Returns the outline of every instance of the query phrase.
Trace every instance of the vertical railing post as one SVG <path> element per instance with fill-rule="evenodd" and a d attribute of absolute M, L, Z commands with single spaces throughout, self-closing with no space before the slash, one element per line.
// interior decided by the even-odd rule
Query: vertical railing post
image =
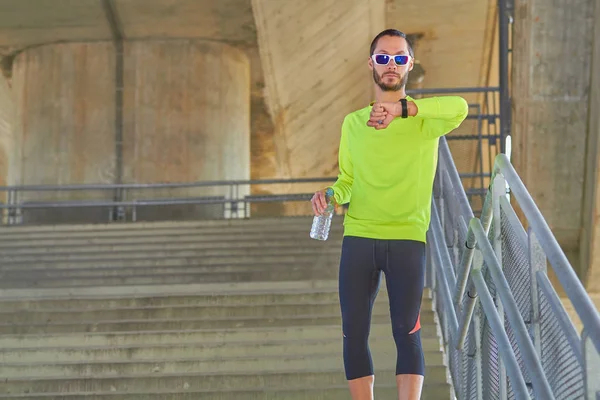
<path fill-rule="evenodd" d="M 511 104 L 509 86 L 509 27 L 511 18 L 509 10 L 508 0 L 498 0 L 498 19 L 499 67 L 500 104 L 500 151 L 505 153 L 505 140 L 511 133 Z"/>
<path fill-rule="evenodd" d="M 121 221 L 126 221 L 127 217 L 126 214 L 126 210 L 124 206 L 120 205 L 118 208 L 118 220 Z M 122 202 L 127 200 L 127 189 L 125 188 L 121 188 L 120 191 L 120 201 Z"/>
<path fill-rule="evenodd" d="M 233 193 L 234 187 L 233 189 L 233 184 L 229 184 L 228 187 L 229 197 L 225 199 L 224 206 L 224 218 L 227 219 L 231 219 L 232 217 L 232 212 L 233 206 L 232 208 L 233 197 L 234 197 Z"/>
<path fill-rule="evenodd" d="M 528 230 L 528 251 L 530 272 L 531 286 L 530 292 L 531 298 L 531 314 L 530 318 L 533 334 L 534 345 L 539 358 L 543 362 L 541 351 L 541 333 L 540 318 L 539 301 L 537 277 L 537 272 L 541 271 L 545 274 L 547 271 L 547 263 L 546 256 L 535 234 L 530 227 Z"/>
<path fill-rule="evenodd" d="M 15 225 L 20 223 L 19 218 L 19 214 L 21 211 L 18 207 L 18 191 L 15 189 L 9 191 L 9 200 L 8 202 L 10 207 L 9 210 L 9 225 Z"/>
<path fill-rule="evenodd" d="M 239 194 L 240 190 L 239 189 L 239 185 L 235 185 L 234 188 L 234 196 L 232 204 L 233 206 L 232 215 L 233 213 L 232 217 L 238 218 L 239 217 L 238 213 L 239 207 L 239 202 L 238 204 L 239 198 Z"/>
<path fill-rule="evenodd" d="M 483 390 L 482 355 L 482 342 L 481 344 L 483 330 L 482 329 L 482 325 L 480 317 L 480 305 L 478 301 L 477 303 L 473 317 L 473 323 L 475 346 L 475 358 L 474 360 L 476 364 L 476 382 L 477 400 L 483 400 Z"/>
<path fill-rule="evenodd" d="M 14 213 L 12 197 L 12 190 L 7 191 L 7 200 L 6 202 L 8 207 L 6 210 L 6 224 L 8 225 L 12 225 L 13 223 L 13 213 Z"/>
<path fill-rule="evenodd" d="M 501 267 L 503 267 L 502 252 L 502 231 L 500 201 L 500 197 L 504 196 L 506 192 L 505 187 L 506 183 L 504 177 L 499 173 L 494 179 L 492 186 L 492 197 L 493 219 L 494 228 L 493 233 L 492 243 L 496 257 Z M 501 357 L 498 359 L 499 373 L 499 400 L 507 400 L 507 395 L 508 384 L 506 371 L 506 367 Z M 498 295 L 496 295 L 498 312 L 503 328 L 505 324 L 504 308 Z"/>

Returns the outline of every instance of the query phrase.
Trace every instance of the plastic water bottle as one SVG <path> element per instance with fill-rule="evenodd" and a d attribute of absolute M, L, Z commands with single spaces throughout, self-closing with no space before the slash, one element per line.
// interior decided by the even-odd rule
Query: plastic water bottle
<path fill-rule="evenodd" d="M 313 222 L 312 227 L 310 233 L 310 238 L 318 240 L 327 240 L 329 233 L 331 225 L 332 218 L 334 213 L 334 209 L 333 198 L 334 193 L 331 188 L 327 188 L 325 195 L 326 196 L 327 206 L 322 214 L 313 218 Z"/>

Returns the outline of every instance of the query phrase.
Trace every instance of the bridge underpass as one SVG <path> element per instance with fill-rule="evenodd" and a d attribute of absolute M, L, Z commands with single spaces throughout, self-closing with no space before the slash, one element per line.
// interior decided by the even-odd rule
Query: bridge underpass
<path fill-rule="evenodd" d="M 340 9 L 338 2 L 315 2 L 300 8 L 298 2 L 242 1 L 215 2 L 201 1 L 110 1 L 52 2 L 2 0 L 0 4 L 0 40 L 4 80 L 0 86 L 0 144 L 7 155 L 0 160 L 1 178 L 6 185 L 99 183 L 170 182 L 221 179 L 296 178 L 335 175 L 340 120 L 347 111 L 360 107 L 372 98 L 364 51 L 375 33 L 388 26 L 396 26 L 414 36 L 416 53 L 425 73 L 414 89 L 499 86 L 497 4 L 493 0 L 475 7 L 467 1 L 431 1 L 407 4 L 396 1 L 352 1 Z M 591 73 L 598 64 L 598 7 L 590 0 L 580 0 L 576 6 L 545 8 L 542 3 L 516 1 L 508 11 L 514 22 L 511 39 L 512 129 L 514 163 L 575 269 L 591 293 L 597 292 L 596 217 L 598 114 L 591 111 L 597 108 L 598 78 Z M 477 172 L 477 141 L 449 141 L 460 173 Z M 296 205 L 253 204 L 254 215 L 303 212 Z M 252 194 L 301 192 L 307 186 L 284 184 L 266 186 L 254 185 Z M 191 191 L 187 189 L 154 192 L 153 197 L 228 195 L 219 191 Z M 74 200 L 120 200 L 121 190 L 88 193 Z M 576 68 L 551 58 L 565 52 L 553 50 L 556 43 L 575 54 Z M 479 130 L 475 119 L 466 122 L 456 134 L 475 135 Z M 202 82 L 194 97 L 180 94 L 192 82 Z M 210 65 L 231 66 L 225 77 L 215 75 Z M 547 26 L 563 27 L 564 36 L 549 36 Z M 46 195 L 42 200 L 68 200 L 74 194 Z M 483 96 L 465 95 L 471 104 L 484 104 Z M 471 177 L 463 180 L 466 188 L 483 186 Z M 211 84 L 225 79 L 235 91 Z M 491 166 L 495 154 L 489 154 L 483 165 Z M 481 113 L 494 113 L 499 110 L 482 107 Z M 204 115 L 196 111 L 214 107 Z M 197 157 L 208 147 L 211 153 Z"/>

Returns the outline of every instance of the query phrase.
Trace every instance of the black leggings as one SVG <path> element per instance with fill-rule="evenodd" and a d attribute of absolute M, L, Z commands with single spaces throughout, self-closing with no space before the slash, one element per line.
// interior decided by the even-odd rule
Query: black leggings
<path fill-rule="evenodd" d="M 347 236 L 343 239 L 339 278 L 339 292 L 342 318 L 344 363 L 347 380 L 374 375 L 372 359 L 368 344 L 372 309 L 380 284 L 381 271 L 385 272 L 389 301 L 393 335 L 397 349 L 396 374 L 414 374 L 424 376 L 425 365 L 420 336 L 420 310 L 424 284 L 425 258 L 425 246 L 423 242 L 407 240 L 382 240 Z"/>

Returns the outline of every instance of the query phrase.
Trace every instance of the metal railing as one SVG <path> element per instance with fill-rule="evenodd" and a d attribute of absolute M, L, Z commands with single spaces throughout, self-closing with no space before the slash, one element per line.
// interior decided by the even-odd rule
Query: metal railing
<path fill-rule="evenodd" d="M 145 207 L 170 206 L 202 206 L 219 205 L 217 215 L 211 213 L 208 218 L 246 218 L 250 216 L 250 205 L 254 203 L 273 202 L 307 202 L 317 190 L 325 184 L 335 182 L 335 177 L 318 178 L 245 180 L 206 181 L 183 183 L 129 184 L 38 185 L 0 187 L 0 192 L 6 192 L 7 203 L 0 203 L 1 220 L 3 224 L 12 225 L 22 224 L 27 213 L 37 209 L 48 213 L 53 210 L 92 209 L 102 209 L 102 222 L 119 221 L 137 221 L 139 211 Z M 278 185 L 297 186 L 287 193 L 277 194 L 249 194 L 252 185 L 265 187 Z M 111 195 L 116 191 L 120 191 L 123 201 L 115 201 Z M 67 217 L 64 221 L 55 221 L 55 223 L 74 222 Z M 60 196 L 68 199 L 55 199 Z"/>
<path fill-rule="evenodd" d="M 600 395 L 600 316 L 525 187 L 505 155 L 501 154 L 496 157 L 491 186 L 487 193 L 480 218 L 475 218 L 464 191 L 446 141 L 443 137 L 440 142 L 440 154 L 432 204 L 432 217 L 428 240 L 427 284 L 432 290 L 455 394 L 458 399 L 591 399 L 598 399 Z M 583 335 L 578 334 L 546 272 L 547 264 L 553 269 L 583 325 Z M 510 196 L 518 204 L 529 226 L 526 231 L 511 205 Z"/>

